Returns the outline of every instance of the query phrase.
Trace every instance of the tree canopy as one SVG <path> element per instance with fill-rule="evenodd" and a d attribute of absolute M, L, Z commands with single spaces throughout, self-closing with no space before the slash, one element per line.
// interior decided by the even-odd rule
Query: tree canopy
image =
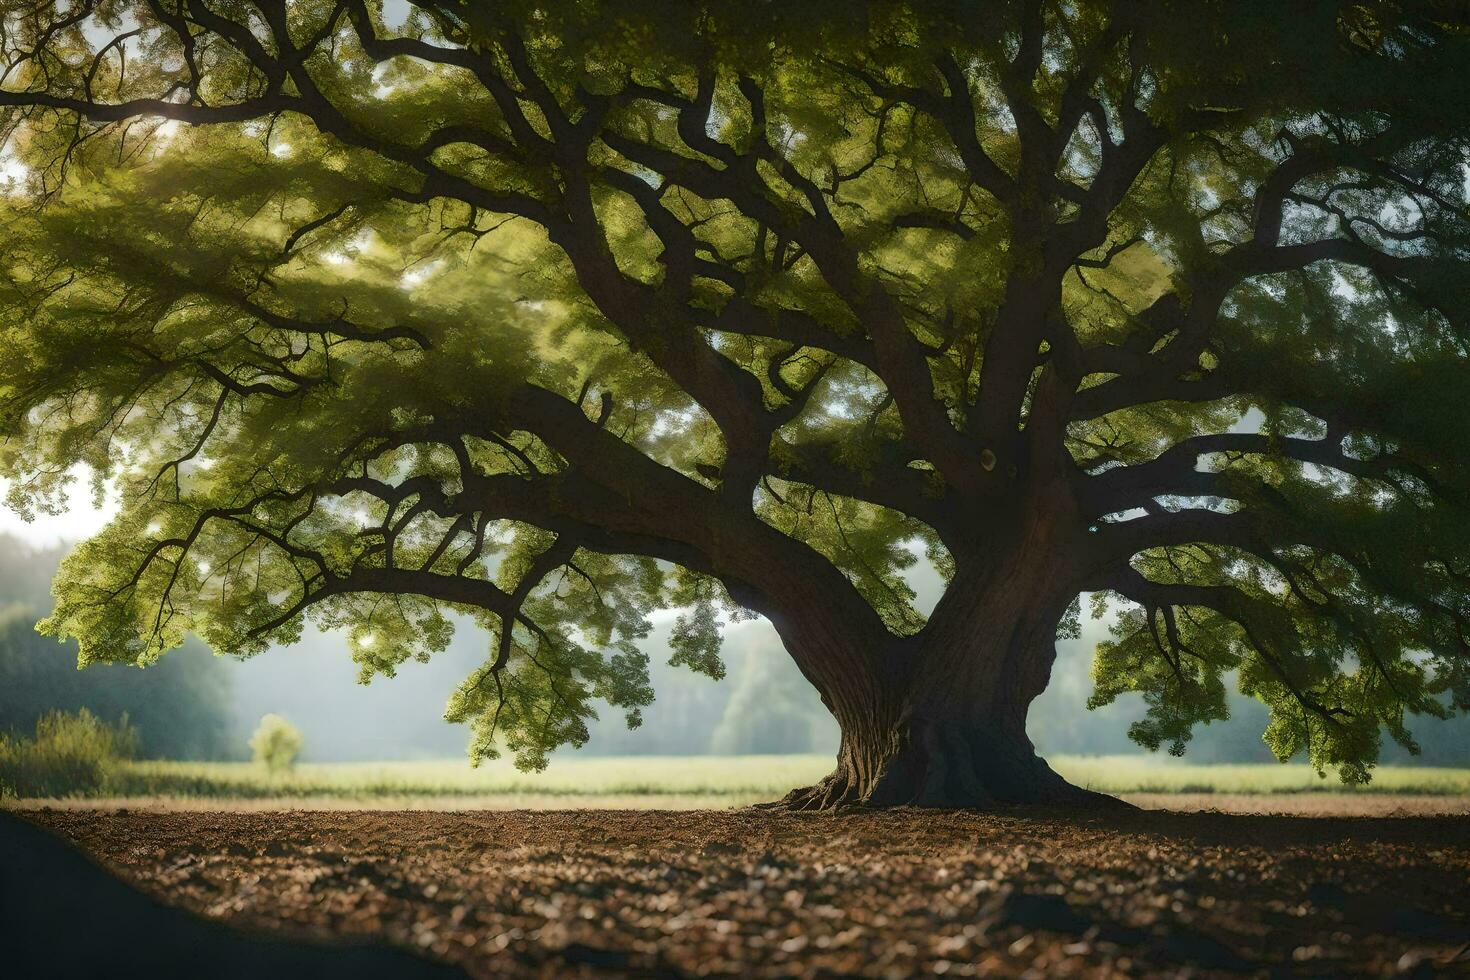
<path fill-rule="evenodd" d="M 485 663 L 450 700 L 449 717 L 473 722 L 477 757 L 507 746 L 532 767 L 558 744 L 580 744 L 598 698 L 637 718 L 653 696 L 639 644 L 652 608 L 680 606 L 673 659 L 718 678 L 721 616 L 767 615 L 847 731 L 952 715 L 958 704 L 1029 704 L 1083 592 L 1131 604 L 1097 658 L 1095 703 L 1141 691 L 1150 708 L 1134 737 L 1181 751 L 1195 725 L 1225 713 L 1227 674 L 1271 708 L 1270 745 L 1364 780 L 1384 733 L 1407 742 L 1406 715 L 1470 707 L 1470 456 L 1464 448 L 1470 334 L 1469 35 L 1443 5 L 1411 2 L 1083 2 L 744 4 L 413 1 L 400 19 L 373 0 L 3 0 L 5 147 L 14 182 L 0 205 L 0 435 L 16 508 L 53 508 L 80 463 L 119 487 L 123 512 L 65 563 L 48 632 L 80 641 L 82 661 L 150 662 L 191 634 L 241 656 L 299 637 L 305 619 L 346 628 L 365 677 L 444 648 L 451 609 L 472 613 L 494 637 Z M 932 560 L 950 585 L 933 612 L 916 609 L 904 570 Z"/>

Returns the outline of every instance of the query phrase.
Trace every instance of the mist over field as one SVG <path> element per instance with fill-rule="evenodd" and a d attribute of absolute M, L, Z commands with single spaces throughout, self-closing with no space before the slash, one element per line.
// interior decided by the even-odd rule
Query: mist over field
<path fill-rule="evenodd" d="M 306 735 L 302 760 L 317 762 L 463 758 L 468 731 L 441 719 L 447 697 L 486 658 L 486 636 L 473 625 L 462 621 L 449 648 L 426 663 L 407 661 L 396 676 L 361 685 L 343 637 L 309 630 L 299 645 L 275 648 L 248 661 L 213 656 L 196 641 L 169 654 L 154 668 L 95 667 L 76 673 L 72 648 L 33 634 L 32 625 L 49 604 L 49 578 L 66 547 L 36 548 L 8 535 L 0 540 L 0 730 L 29 728 L 40 709 L 89 706 L 107 717 L 126 711 L 142 732 L 147 753 L 186 758 L 244 758 L 249 734 L 264 713 L 283 714 Z M 628 730 L 619 711 L 603 709 L 580 755 L 704 755 L 836 753 L 838 728 L 763 619 L 726 625 L 723 653 L 728 675 L 718 683 L 666 662 L 674 613 L 661 612 L 642 648 L 648 654 L 656 699 L 637 730 Z M 1087 710 L 1093 645 L 1107 632 L 1107 623 L 1084 616 L 1080 638 L 1060 641 L 1051 683 L 1032 709 L 1027 729 L 1042 755 L 1106 755 L 1144 752 L 1126 736 L 1129 725 L 1144 714 L 1141 696 L 1131 694 L 1104 708 Z M 1185 758 L 1192 762 L 1266 762 L 1273 758 L 1260 738 L 1267 720 L 1264 706 L 1238 694 L 1231 700 L 1232 719 L 1199 732 Z M 1413 727 L 1425 750 L 1416 763 L 1452 766 L 1470 765 L 1470 721 L 1421 719 Z M 932 570 L 921 564 L 910 577 L 923 609 L 933 602 L 939 586 Z M 16 654 L 21 645 L 44 666 L 49 687 L 39 687 L 31 664 L 28 681 L 17 673 Z M 1413 757 L 1392 745 L 1385 746 L 1384 762 L 1407 762 Z M 171 728 L 166 739 L 150 728 Z"/>

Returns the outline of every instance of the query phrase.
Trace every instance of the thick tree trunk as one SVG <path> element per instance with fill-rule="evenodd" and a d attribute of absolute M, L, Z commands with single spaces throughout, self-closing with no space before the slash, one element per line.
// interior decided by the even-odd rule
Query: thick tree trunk
<path fill-rule="evenodd" d="M 794 791 L 774 806 L 795 809 L 821 809 L 848 805 L 966 808 L 1022 804 L 1041 804 L 1096 807 L 1123 805 L 1119 800 L 1070 785 L 1036 753 L 1024 728 L 1028 706 L 1049 678 L 1050 654 L 1034 649 L 1024 665 L 1033 669 L 1033 676 L 989 685 L 991 697 L 979 697 L 980 691 L 962 692 L 965 679 L 936 677 L 894 698 L 879 694 L 862 704 L 830 704 L 842 730 L 836 770 L 818 784 Z"/>
<path fill-rule="evenodd" d="M 842 736 L 835 772 L 816 785 L 796 791 L 772 806 L 816 810 L 844 805 L 950 807 L 1040 804 L 1097 807 L 1127 806 L 1121 801 L 1068 784 L 1037 755 L 1026 731 L 1027 712 L 1050 681 L 1057 623 L 1075 592 L 1070 586 L 1078 555 L 1059 544 L 1055 520 L 1018 521 L 1006 551 L 1013 559 L 992 564 L 982 576 L 952 582 L 923 633 L 911 642 L 889 640 L 865 659 L 847 657 L 840 667 L 812 638 L 825 633 L 798 613 L 777 624 L 791 651 L 840 724 Z"/>

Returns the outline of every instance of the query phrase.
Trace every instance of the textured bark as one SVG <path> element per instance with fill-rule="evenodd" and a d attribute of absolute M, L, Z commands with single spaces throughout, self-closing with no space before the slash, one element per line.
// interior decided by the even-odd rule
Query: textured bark
<path fill-rule="evenodd" d="M 1028 709 L 1050 681 L 1058 621 L 1077 590 L 1073 583 L 1080 574 L 1077 518 L 1066 507 L 1066 494 L 1041 492 L 1031 497 L 1044 505 L 996 525 L 985 572 L 955 579 L 934 611 L 920 641 L 888 641 L 853 671 L 851 657 L 840 667 L 805 640 L 821 633 L 800 617 L 782 630 L 786 643 L 840 724 L 842 739 L 834 772 L 815 786 L 799 789 L 774 806 L 815 810 L 842 805 L 964 807 L 1027 804 L 1122 806 L 1121 801 L 1067 784 L 1036 752 L 1025 730 Z"/>
<path fill-rule="evenodd" d="M 895 697 L 876 691 L 867 705 L 830 705 L 841 727 L 842 736 L 835 771 L 816 785 L 794 791 L 774 806 L 805 810 L 854 805 L 879 807 L 906 806 L 955 808 L 1023 804 L 1100 806 L 1121 805 L 1120 801 L 1070 785 L 1037 755 L 1024 727 L 1029 704 L 1045 688 L 1054 649 L 1032 648 L 1022 662 L 1030 677 L 996 676 L 988 698 L 980 691 L 963 692 L 964 680 L 956 677 L 951 685 L 936 676 Z"/>

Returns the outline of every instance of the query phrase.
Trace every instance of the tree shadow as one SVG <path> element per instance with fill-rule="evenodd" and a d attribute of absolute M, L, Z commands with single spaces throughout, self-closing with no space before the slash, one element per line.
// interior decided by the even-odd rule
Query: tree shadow
<path fill-rule="evenodd" d="M 459 969 L 434 963 L 398 949 L 380 945 L 311 942 L 244 932 L 163 904 L 101 868 L 60 837 L 0 809 L 0 948 L 8 975 L 20 977 L 185 976 L 233 978 L 312 977 L 321 980 L 371 980 L 397 978 L 444 980 L 465 976 Z"/>

